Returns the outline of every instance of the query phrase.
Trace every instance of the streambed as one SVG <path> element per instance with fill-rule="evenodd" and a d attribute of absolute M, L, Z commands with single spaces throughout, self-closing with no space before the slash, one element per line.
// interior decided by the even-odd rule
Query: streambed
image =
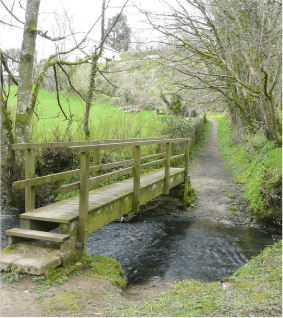
<path fill-rule="evenodd" d="M 216 222 L 202 221 L 182 216 L 177 217 L 170 214 L 158 215 L 152 212 L 147 212 L 133 218 L 134 222 L 114 222 L 91 234 L 88 239 L 87 246 L 87 253 L 94 255 L 105 255 L 117 259 L 121 265 L 128 285 L 145 284 L 152 287 L 187 279 L 194 279 L 204 281 L 220 281 L 222 277 L 231 276 L 233 272 L 266 247 L 273 244 L 272 233 L 263 232 L 257 229 L 241 226 L 224 225 Z M 7 247 L 7 238 L 4 233 L 6 229 L 19 226 L 18 210 L 6 208 L 1 212 L 1 248 Z"/>

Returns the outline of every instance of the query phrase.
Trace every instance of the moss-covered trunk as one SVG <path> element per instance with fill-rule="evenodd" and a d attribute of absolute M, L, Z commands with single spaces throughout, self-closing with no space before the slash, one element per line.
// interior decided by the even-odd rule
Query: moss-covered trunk
<path fill-rule="evenodd" d="M 92 58 L 91 63 L 92 63 L 90 76 L 89 81 L 89 85 L 87 95 L 86 108 L 84 120 L 84 125 L 83 129 L 85 134 L 86 141 L 90 139 L 89 118 L 90 111 L 93 97 L 95 89 L 95 81 L 96 75 L 98 68 L 98 60 L 102 55 L 104 42 L 105 42 L 104 30 L 105 18 L 105 0 L 103 0 L 102 3 L 101 24 L 101 37 L 100 42 L 98 48 L 95 48 L 95 50 L 93 54 L 92 53 Z"/>
<path fill-rule="evenodd" d="M 32 86 L 34 63 L 34 58 L 36 42 L 37 31 L 38 11 L 39 13 L 40 0 L 28 0 L 26 6 L 26 10 L 24 32 L 22 43 L 20 58 L 19 71 L 19 80 L 17 104 L 16 118 L 15 129 L 15 139 L 20 143 L 29 141 L 29 135 L 30 123 L 32 118 L 33 110 L 31 106 L 32 98 Z"/>

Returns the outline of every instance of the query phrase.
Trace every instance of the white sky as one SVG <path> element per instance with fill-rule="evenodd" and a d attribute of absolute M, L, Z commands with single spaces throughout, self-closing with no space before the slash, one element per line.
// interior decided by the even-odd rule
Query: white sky
<path fill-rule="evenodd" d="M 64 9 L 73 22 L 72 28 L 78 32 L 86 32 L 94 23 L 100 17 L 102 0 L 41 0 L 39 21 L 38 28 L 43 31 L 47 31 L 49 36 L 58 35 L 58 30 L 56 31 L 55 17 L 62 20 Z M 146 37 L 149 40 L 153 40 L 154 33 L 150 32 L 147 25 L 140 23 L 144 18 L 133 5 L 141 6 L 145 9 L 152 11 L 160 12 L 164 10 L 159 0 L 130 0 L 123 12 L 128 17 L 128 24 L 132 29 L 133 35 L 142 38 Z M 14 48 L 20 48 L 22 39 L 23 29 L 4 27 L 0 24 L 1 28 L 0 33 L 1 45 L 1 49 Z M 41 58 L 46 57 L 54 52 L 54 43 L 38 36 L 36 49 L 37 51 L 37 59 L 40 60 Z M 106 15 L 106 21 L 105 25 L 107 25 L 108 18 L 110 18 L 120 11 L 121 6 L 125 3 L 126 0 L 111 0 Z M 0 3 L 1 12 L 0 13 L 1 17 L 4 21 L 12 24 L 16 24 L 22 27 L 23 26 L 12 19 Z M 24 10 L 19 7 L 18 2 L 20 1 L 16 0 L 14 10 L 15 15 L 24 21 Z M 100 20 L 91 37 L 98 40 L 100 36 Z M 13 0 L 3 0 L 10 7 Z M 65 45 L 73 46 L 72 41 L 68 40 Z M 25 6 L 25 1 L 21 0 L 22 5 Z M 59 24 L 62 28 L 63 24 L 60 20 Z"/>

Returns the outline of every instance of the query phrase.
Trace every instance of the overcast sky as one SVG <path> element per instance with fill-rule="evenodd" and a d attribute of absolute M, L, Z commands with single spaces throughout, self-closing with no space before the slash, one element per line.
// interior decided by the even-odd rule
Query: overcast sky
<path fill-rule="evenodd" d="M 101 13 L 102 0 L 41 0 L 40 9 L 39 23 L 38 27 L 43 31 L 48 31 L 49 36 L 58 35 L 58 24 L 56 27 L 55 18 L 59 21 L 59 25 L 62 30 L 63 24 L 63 15 L 65 10 L 71 20 L 72 29 L 78 32 L 87 32 L 89 29 L 99 17 Z M 144 18 L 133 5 L 141 6 L 145 9 L 158 12 L 164 10 L 159 0 L 130 0 L 123 12 L 128 17 L 128 23 L 132 29 L 133 33 L 133 41 L 137 37 L 144 40 L 152 40 L 157 35 L 150 31 L 149 27 L 141 22 Z M 20 48 L 22 39 L 23 31 L 21 28 L 12 28 L 1 25 L 0 35 L 1 39 L 1 49 L 14 48 Z M 38 60 L 51 54 L 54 52 L 54 43 L 51 42 L 39 36 L 37 38 L 37 56 Z M 119 12 L 126 0 L 111 0 L 106 15 L 106 26 L 107 20 Z M 1 13 L 1 19 L 12 24 L 16 24 L 22 28 L 22 24 L 16 23 L 15 19 L 11 19 L 0 3 Z M 24 10 L 19 7 L 19 1 L 15 0 L 14 13 L 20 20 L 24 21 Z M 100 29 L 99 31 L 100 22 L 98 22 L 96 27 L 92 33 L 92 38 L 98 40 L 100 36 Z M 11 5 L 12 0 L 4 0 L 5 4 Z M 71 40 L 68 40 L 66 45 L 72 45 Z M 20 2 L 25 6 L 25 1 L 23 0 Z M 79 38 L 81 33 L 76 36 Z"/>

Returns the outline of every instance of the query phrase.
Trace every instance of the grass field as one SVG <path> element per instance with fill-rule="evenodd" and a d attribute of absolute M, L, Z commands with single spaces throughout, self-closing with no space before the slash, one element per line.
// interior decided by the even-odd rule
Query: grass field
<path fill-rule="evenodd" d="M 30 140 L 32 142 L 40 142 L 63 141 L 74 140 L 72 141 L 84 140 L 83 123 L 85 108 L 85 104 L 79 98 L 69 95 L 61 95 L 60 100 L 62 107 L 68 118 L 72 117 L 72 122 L 69 131 L 66 130 L 71 121 L 65 119 L 57 103 L 56 94 L 42 89 L 39 94 L 38 103 L 32 122 Z M 94 102 L 90 114 L 90 122 L 91 140 L 112 139 L 135 138 L 142 138 L 160 136 L 162 125 L 162 120 L 156 119 L 154 111 L 144 111 L 140 113 L 125 113 L 117 107 L 113 106 L 110 103 L 102 104 Z M 16 109 L 16 101 L 17 86 L 11 86 L 11 90 L 9 102 L 9 108 L 14 118 Z"/>

